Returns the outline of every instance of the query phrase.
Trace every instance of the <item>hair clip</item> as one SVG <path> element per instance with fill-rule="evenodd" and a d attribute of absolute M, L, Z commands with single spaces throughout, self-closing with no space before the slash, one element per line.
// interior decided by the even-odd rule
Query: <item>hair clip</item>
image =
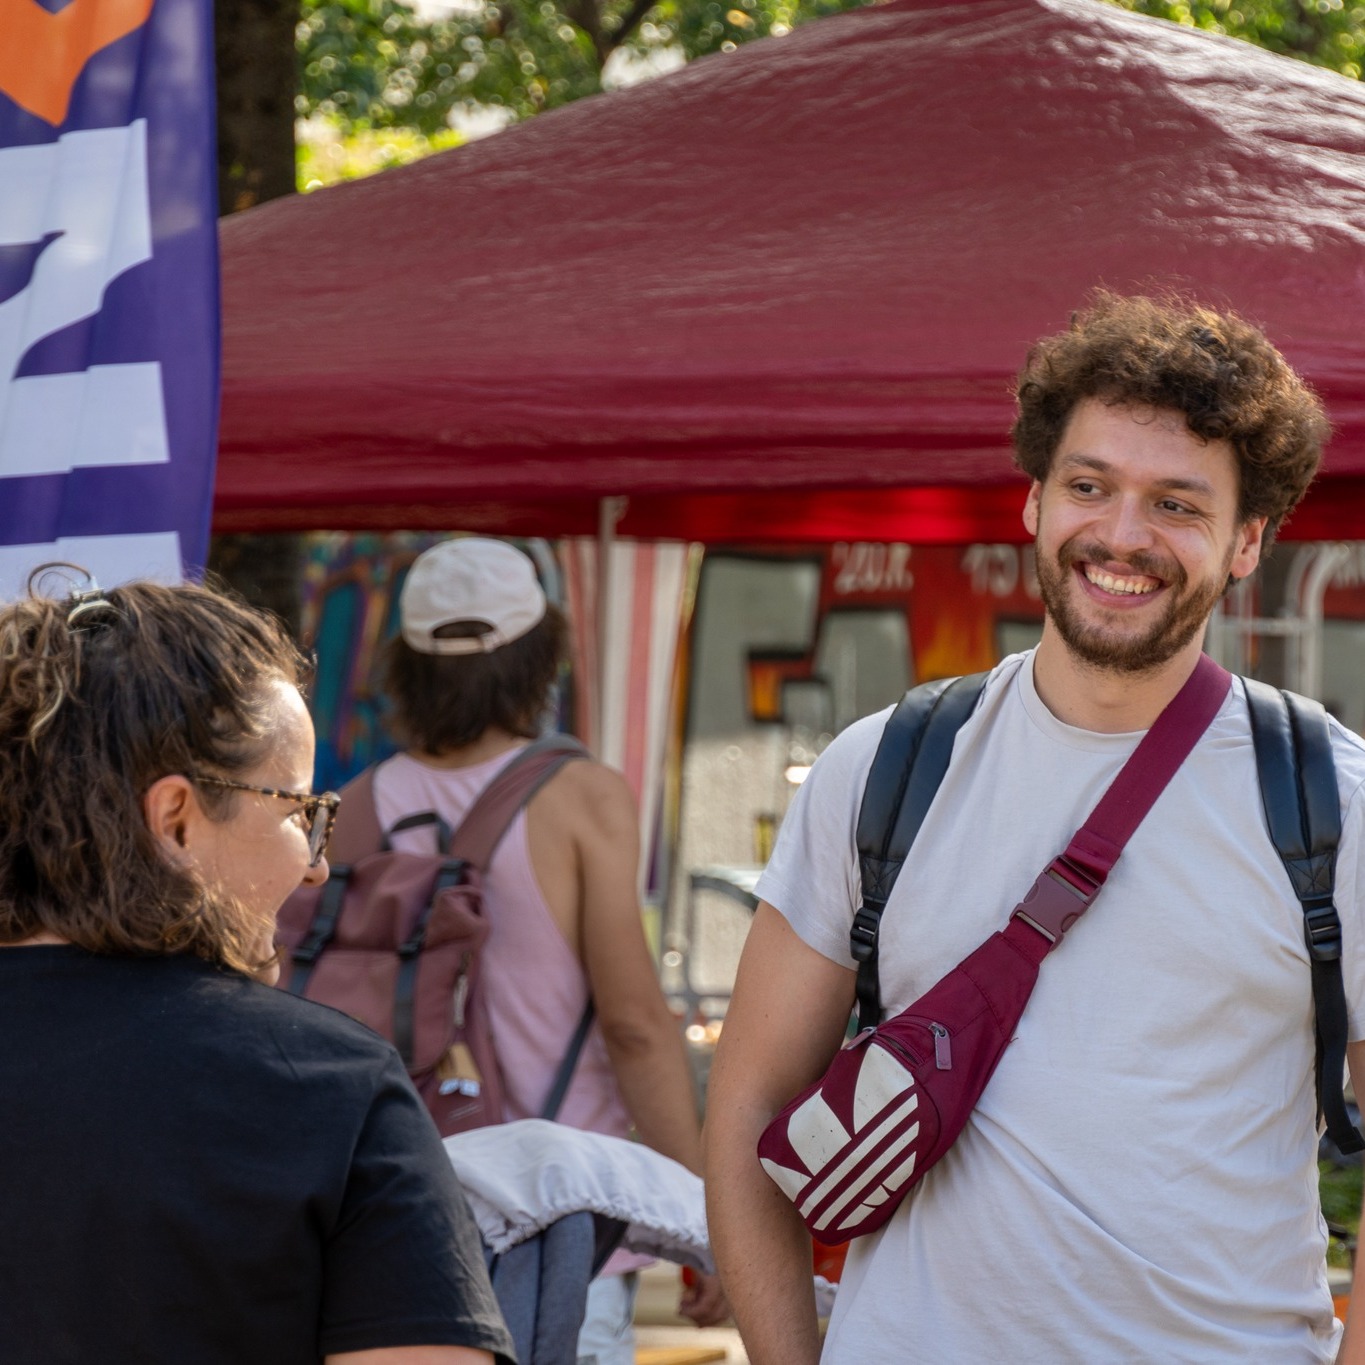
<path fill-rule="evenodd" d="M 67 561 L 49 561 L 37 566 L 29 575 L 27 586 L 29 594 L 36 597 L 60 598 L 65 588 L 66 595 L 73 598 L 90 589 L 98 590 L 98 585 L 93 574 L 83 566 Z"/>
<path fill-rule="evenodd" d="M 92 575 L 90 575 L 91 588 L 78 591 L 73 589 L 70 594 L 71 607 L 67 617 L 67 628 L 74 628 L 74 624 L 83 613 L 94 613 L 105 609 L 116 610 L 97 583 Z"/>

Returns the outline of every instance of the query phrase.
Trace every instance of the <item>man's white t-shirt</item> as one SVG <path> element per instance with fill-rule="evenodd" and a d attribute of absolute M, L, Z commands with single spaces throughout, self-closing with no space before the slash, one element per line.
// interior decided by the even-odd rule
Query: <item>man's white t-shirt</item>
<path fill-rule="evenodd" d="M 1339 1339 L 1325 1276 L 1326 1229 L 1318 1212 L 1312 995 L 1301 910 L 1266 831 L 1244 693 L 1240 683 L 1130 842 L 1093 907 L 1045 962 L 1019 1028 L 962 1136 L 881 1232 L 852 1243 L 822 1360 L 825 1365 L 1065 1365 L 1331 1362 Z M 1135 747 L 1141 734 L 1097 734 L 1060 723 L 1038 698 L 1029 653 L 1001 663 L 956 742 L 951 765 L 895 886 L 880 927 L 880 976 L 886 1012 L 902 1010 L 997 929 L 1046 863 L 1064 848 Z M 849 967 L 848 928 L 861 896 L 853 837 L 863 787 L 888 711 L 856 722 L 828 747 L 794 800 L 758 890 L 820 954 Z M 1365 920 L 1360 899 L 1365 743 L 1333 723 L 1344 824 L 1336 875 L 1352 1040 L 1365 1036 Z"/>

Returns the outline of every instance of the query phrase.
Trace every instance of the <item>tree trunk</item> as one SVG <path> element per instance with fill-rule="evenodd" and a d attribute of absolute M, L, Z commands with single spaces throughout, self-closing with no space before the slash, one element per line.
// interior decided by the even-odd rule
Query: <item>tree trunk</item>
<path fill-rule="evenodd" d="M 232 213 L 295 191 L 294 103 L 298 80 L 294 35 L 299 16 L 299 0 L 218 0 L 215 11 L 217 85 L 219 213 Z M 232 535 L 212 537 L 208 568 L 249 601 L 277 613 L 298 635 L 304 543 L 299 535 Z"/>
<path fill-rule="evenodd" d="M 215 8 L 220 213 L 228 214 L 295 191 L 294 103 L 298 80 L 294 36 L 299 16 L 298 0 L 219 0 Z"/>

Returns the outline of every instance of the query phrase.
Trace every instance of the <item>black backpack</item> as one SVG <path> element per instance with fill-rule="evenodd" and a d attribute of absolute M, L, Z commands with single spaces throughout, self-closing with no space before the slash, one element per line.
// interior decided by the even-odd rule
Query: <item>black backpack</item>
<path fill-rule="evenodd" d="M 1268 832 L 1303 909 L 1305 940 L 1310 959 L 1315 1016 L 1317 1100 L 1330 1139 L 1344 1155 L 1365 1150 L 1365 1139 L 1353 1124 L 1342 1093 L 1349 1025 L 1341 969 L 1342 926 L 1334 902 L 1335 855 L 1340 835 L 1340 805 L 1327 714 L 1318 702 L 1244 678 Z M 859 816 L 856 839 L 864 897 L 850 930 L 851 952 L 857 964 L 858 1028 L 873 1027 L 882 1017 L 877 964 L 879 922 L 898 873 L 947 770 L 957 732 L 973 711 L 988 677 L 986 673 L 925 683 L 908 691 L 887 722 L 870 771 Z"/>

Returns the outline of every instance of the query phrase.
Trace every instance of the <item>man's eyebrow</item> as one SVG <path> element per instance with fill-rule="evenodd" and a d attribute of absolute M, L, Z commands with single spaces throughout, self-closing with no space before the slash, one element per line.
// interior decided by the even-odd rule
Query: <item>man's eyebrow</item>
<path fill-rule="evenodd" d="M 1153 485 L 1167 491 L 1186 492 L 1211 498 L 1214 494 L 1214 489 L 1207 481 L 1197 478 L 1176 478 L 1157 479 Z M 1097 473 L 1108 474 L 1114 472 L 1114 465 L 1097 457 L 1077 453 L 1060 457 L 1058 467 L 1074 471 L 1091 470 Z"/>

